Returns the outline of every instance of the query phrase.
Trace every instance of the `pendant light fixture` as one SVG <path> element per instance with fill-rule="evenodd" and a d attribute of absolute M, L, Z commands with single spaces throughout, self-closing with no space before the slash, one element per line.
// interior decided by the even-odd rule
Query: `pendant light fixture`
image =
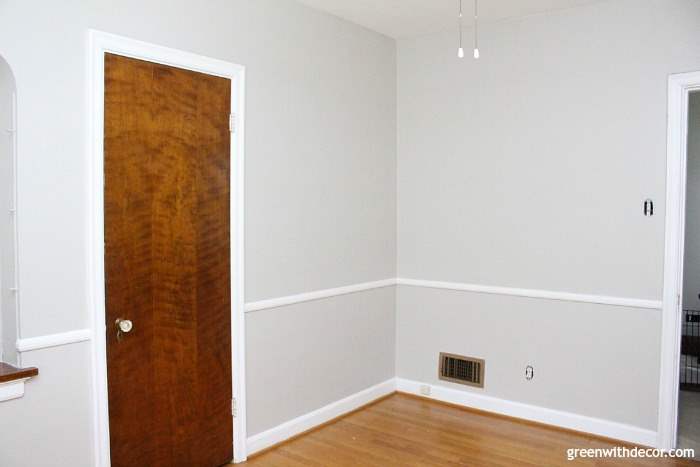
<path fill-rule="evenodd" d="M 473 55 L 475 59 L 478 59 L 480 55 L 479 51 L 478 42 L 478 0 L 474 0 L 474 48 Z M 460 28 L 460 35 L 461 33 L 461 26 Z M 460 15 L 461 17 L 461 12 Z"/>
<path fill-rule="evenodd" d="M 462 41 L 463 31 L 463 27 L 462 23 L 463 19 L 462 0 L 459 0 L 459 12 L 458 19 L 459 37 L 458 58 L 463 58 L 465 57 Z"/>
<path fill-rule="evenodd" d="M 458 26 L 459 30 L 459 41 L 458 50 L 457 54 L 458 58 L 464 58 L 465 54 L 463 46 L 463 0 L 459 0 Z M 473 55 L 475 59 L 479 59 L 480 55 L 478 44 L 478 0 L 474 0 L 474 44 Z"/>

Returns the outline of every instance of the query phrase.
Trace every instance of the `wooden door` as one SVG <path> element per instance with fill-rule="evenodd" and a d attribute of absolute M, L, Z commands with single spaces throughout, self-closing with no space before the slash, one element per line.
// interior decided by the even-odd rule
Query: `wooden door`
<path fill-rule="evenodd" d="M 231 80 L 110 54 L 105 55 L 104 182 L 107 368 L 108 374 L 111 459 L 113 467 L 219 466 L 233 459 L 230 273 L 230 137 L 229 127 Z M 133 330 L 118 337 L 116 320 L 131 320 Z"/>

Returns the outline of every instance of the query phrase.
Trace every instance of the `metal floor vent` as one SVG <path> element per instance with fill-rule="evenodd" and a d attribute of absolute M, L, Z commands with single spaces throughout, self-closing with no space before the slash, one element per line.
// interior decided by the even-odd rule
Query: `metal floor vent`
<path fill-rule="evenodd" d="M 456 383 L 483 388 L 484 384 L 484 380 L 485 360 L 446 353 L 440 353 L 439 366 L 439 379 Z"/>

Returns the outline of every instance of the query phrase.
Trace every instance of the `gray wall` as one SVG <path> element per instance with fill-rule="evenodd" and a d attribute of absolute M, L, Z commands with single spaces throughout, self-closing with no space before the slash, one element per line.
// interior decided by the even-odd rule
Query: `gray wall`
<path fill-rule="evenodd" d="M 273 310 L 266 310 L 247 315 L 247 346 L 256 353 L 247 356 L 249 434 L 258 433 L 394 377 L 395 371 L 395 287 L 388 287 L 355 294 L 346 295 Z"/>
<path fill-rule="evenodd" d="M 398 42 L 392 40 L 285 0 L 211 0 L 206 3 L 155 0 L 38 2 L 0 1 L 0 54 L 12 65 L 18 83 L 22 338 L 88 328 L 85 181 L 85 30 L 95 28 L 246 65 L 248 71 L 246 243 L 246 299 L 252 301 L 396 276 L 415 278 L 657 299 L 661 296 L 667 74 L 700 69 L 699 2 L 691 0 L 612 0 L 558 12 L 483 25 L 480 61 L 456 61 L 453 32 Z M 651 428 L 655 425 L 659 359 L 660 315 L 655 311 L 402 287 L 384 289 L 247 314 L 250 436 L 390 377 L 397 375 L 434 383 L 438 350 L 487 357 L 486 394 Z M 24 364 L 40 366 L 41 375 L 28 384 L 26 397 L 0 405 L 0 466 L 92 464 L 89 343 L 25 353 Z M 657 217 L 640 216 L 643 198 L 657 200 Z M 536 380 L 525 384 L 522 373 L 526 363 L 535 365 Z M 588 372 L 605 376 L 596 387 Z"/>
<path fill-rule="evenodd" d="M 700 69 L 700 2 L 693 0 L 610 0 L 556 12 L 482 25 L 480 46 L 481 60 L 457 60 L 454 32 L 398 41 L 398 272 L 401 277 L 659 300 L 662 293 L 666 140 L 667 75 Z M 443 291 L 418 291 L 400 286 L 398 294 L 398 376 L 435 381 L 438 351 L 488 357 L 485 394 L 651 428 L 656 424 L 659 360 L 660 311 L 534 300 Z M 644 198 L 656 200 L 656 215 L 650 219 L 641 215 Z M 535 366 L 535 381 L 525 385 L 525 364 Z M 592 382 L 591 371 L 603 377 Z"/>
<path fill-rule="evenodd" d="M 700 310 L 700 259 L 700 91 L 690 94 L 689 111 L 687 175 L 686 224 L 684 261 L 683 308 Z"/>
<path fill-rule="evenodd" d="M 402 378 L 484 394 L 502 399 L 629 424 L 656 431 L 660 334 L 661 316 L 657 310 L 625 308 L 600 305 L 400 286 L 397 301 L 397 374 Z M 446 352 L 486 359 L 485 387 L 482 391 L 438 380 L 438 352 Z M 526 365 L 534 366 L 534 379 L 528 382 L 524 377 Z"/>
<path fill-rule="evenodd" d="M 149 0 L 105 1 L 73 0 L 64 2 L 7 0 L 0 2 L 0 53 L 14 69 L 18 91 L 19 121 L 20 258 L 22 291 L 21 337 L 26 338 L 90 327 L 87 293 L 85 114 L 86 29 L 93 28 L 245 65 L 247 69 L 246 278 L 248 302 L 395 276 L 396 54 L 393 40 L 287 0 L 211 0 L 206 2 Z M 248 352 L 249 435 L 394 376 L 394 335 L 381 333 L 393 324 L 393 289 L 248 314 L 246 329 L 250 336 Z M 22 363 L 38 365 L 41 375 L 28 384 L 26 398 L 0 404 L 0 465 L 7 467 L 42 464 L 84 466 L 92 464 L 89 344 L 25 353 Z M 281 397 L 280 380 L 268 381 L 263 374 L 272 362 L 284 360 L 284 385 L 291 390 Z M 339 362 L 353 369 L 340 377 Z M 269 333 L 271 322 L 285 325 Z M 335 384 L 323 383 L 330 374 Z"/>

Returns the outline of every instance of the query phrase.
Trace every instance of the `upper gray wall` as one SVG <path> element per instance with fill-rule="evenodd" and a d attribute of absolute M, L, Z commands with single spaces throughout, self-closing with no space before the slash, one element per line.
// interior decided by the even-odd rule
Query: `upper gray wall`
<path fill-rule="evenodd" d="M 250 301 L 391 277 L 395 270 L 395 117 L 395 41 L 289 0 L 210 0 L 202 2 L 156 0 L 35 2 L 0 1 L 0 53 L 14 69 L 18 92 L 19 143 L 20 236 L 23 337 L 28 337 L 85 327 L 89 323 L 86 302 L 86 215 L 85 104 L 86 30 L 93 28 L 245 65 L 247 69 L 246 160 L 246 298 Z"/>
<path fill-rule="evenodd" d="M 690 94 L 689 109 L 687 179 L 686 220 L 683 289 L 683 308 L 700 310 L 700 173 L 700 91 Z"/>
<path fill-rule="evenodd" d="M 693 0 L 614 0 L 552 13 L 482 25 L 480 41 L 481 59 L 457 60 L 455 32 L 398 41 L 398 133 L 399 149 L 398 270 L 402 277 L 653 299 L 661 298 L 663 265 L 667 77 L 671 73 L 700 69 L 700 2 Z M 656 215 L 648 219 L 641 214 L 645 197 L 656 201 Z"/>

